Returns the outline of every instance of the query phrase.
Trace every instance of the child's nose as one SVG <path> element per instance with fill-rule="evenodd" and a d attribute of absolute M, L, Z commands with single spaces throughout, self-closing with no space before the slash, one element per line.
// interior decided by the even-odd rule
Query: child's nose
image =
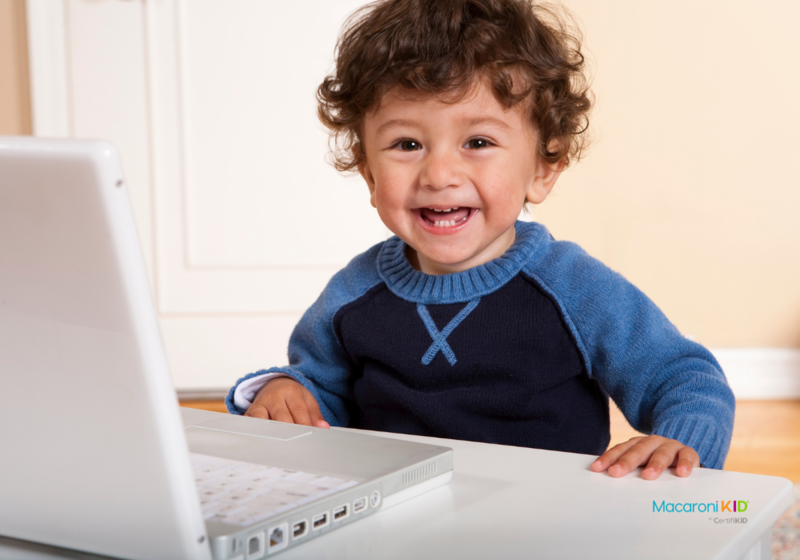
<path fill-rule="evenodd" d="M 431 151 L 426 156 L 423 161 L 422 169 L 420 175 L 420 182 L 422 187 L 436 190 L 459 186 L 462 182 L 463 174 L 463 170 L 456 154 L 449 153 L 445 151 Z"/>

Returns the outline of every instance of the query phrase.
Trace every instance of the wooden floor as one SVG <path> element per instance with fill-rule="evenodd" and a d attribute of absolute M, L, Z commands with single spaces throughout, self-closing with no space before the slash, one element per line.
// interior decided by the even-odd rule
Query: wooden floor
<path fill-rule="evenodd" d="M 200 409 L 212 411 L 217 412 L 227 412 L 227 409 L 223 401 L 180 401 L 180 406 L 184 407 Z"/>
<path fill-rule="evenodd" d="M 790 479 L 795 483 L 800 483 L 800 400 L 795 401 L 738 401 L 731 448 L 725 466 L 725 470 L 778 476 Z M 627 422 L 620 411 L 612 404 L 611 424 L 612 446 L 638 434 Z M 183 401 L 182 406 L 225 412 L 225 407 L 222 401 Z"/>

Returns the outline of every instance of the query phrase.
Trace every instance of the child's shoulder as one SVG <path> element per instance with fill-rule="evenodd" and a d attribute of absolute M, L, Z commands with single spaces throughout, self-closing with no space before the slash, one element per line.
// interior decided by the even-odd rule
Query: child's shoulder
<path fill-rule="evenodd" d="M 382 281 L 378 273 L 377 261 L 381 249 L 386 242 L 385 241 L 376 244 L 352 258 L 348 264 L 333 275 L 320 297 L 324 300 L 326 304 L 337 308 L 361 296 Z"/>
<path fill-rule="evenodd" d="M 543 224 L 531 223 L 523 226 L 538 235 L 536 247 L 522 270 L 524 274 L 531 277 L 560 302 L 567 303 L 595 304 L 601 301 L 608 303 L 615 301 L 642 301 L 643 294 L 622 275 L 591 255 L 575 242 L 556 240 Z"/>
<path fill-rule="evenodd" d="M 556 240 L 546 227 L 542 224 L 537 222 L 520 222 L 517 229 L 518 235 L 524 236 L 533 246 L 524 269 L 526 272 L 555 280 L 566 275 L 574 279 L 584 279 L 588 276 L 609 274 L 617 277 L 621 276 L 599 260 L 591 256 L 579 245 L 573 241 Z"/>

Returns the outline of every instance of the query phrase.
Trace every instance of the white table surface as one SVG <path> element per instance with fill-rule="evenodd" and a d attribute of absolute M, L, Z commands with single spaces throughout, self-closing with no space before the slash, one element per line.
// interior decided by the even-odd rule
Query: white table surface
<path fill-rule="evenodd" d="M 589 470 L 593 456 L 392 434 L 374 433 L 379 435 L 449 446 L 455 450 L 455 470 L 451 483 L 277 555 L 283 560 L 306 558 L 332 559 L 421 558 L 452 559 L 524 558 L 567 559 L 674 559 L 757 560 L 767 558 L 771 527 L 792 503 L 792 482 L 782 478 L 696 468 L 689 478 L 678 478 L 671 468 L 654 482 L 640 478 L 640 469 L 618 480 Z M 0 559 L 91 558 L 95 556 L 0 538 Z M 653 501 L 675 502 L 750 501 L 746 513 L 677 513 L 653 512 Z M 746 523 L 714 523 L 732 517 L 748 519 Z"/>

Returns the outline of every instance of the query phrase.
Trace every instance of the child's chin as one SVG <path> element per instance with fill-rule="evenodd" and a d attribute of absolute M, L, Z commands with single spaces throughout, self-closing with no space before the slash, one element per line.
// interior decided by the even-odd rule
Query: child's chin
<path fill-rule="evenodd" d="M 447 274 L 460 272 L 472 268 L 467 262 L 470 256 L 455 255 L 451 253 L 447 254 L 435 253 L 437 254 L 423 255 L 427 267 L 437 271 L 436 274 Z"/>

